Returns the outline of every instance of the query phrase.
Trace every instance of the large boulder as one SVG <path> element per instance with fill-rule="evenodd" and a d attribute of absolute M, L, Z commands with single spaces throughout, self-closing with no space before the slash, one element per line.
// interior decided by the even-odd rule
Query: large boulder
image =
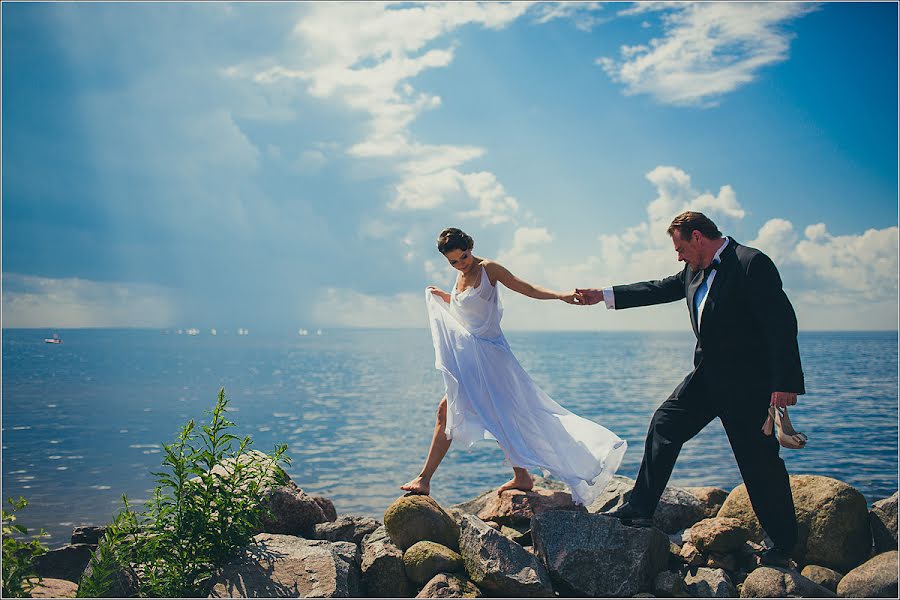
<path fill-rule="evenodd" d="M 473 499 L 451 506 L 448 512 L 455 509 L 467 514 L 477 515 L 497 494 L 498 487 L 483 492 Z M 537 475 L 533 475 L 534 484 L 533 491 L 564 491 L 568 488 L 562 482 Z"/>
<path fill-rule="evenodd" d="M 485 521 L 489 520 L 505 525 L 513 525 L 531 522 L 531 518 L 537 514 L 553 510 L 569 510 L 585 512 L 586 508 L 575 504 L 569 492 L 537 489 L 529 491 L 513 490 L 506 490 L 499 494 L 495 494 L 477 514 L 479 518 Z"/>
<path fill-rule="evenodd" d="M 740 596 L 744 598 L 806 597 L 817 598 L 833 598 L 835 593 L 790 569 L 763 566 L 753 570 L 743 582 Z"/>
<path fill-rule="evenodd" d="M 337 513 L 333 502 L 328 498 L 321 496 L 312 496 L 313 500 L 317 503 L 322 510 L 327 522 L 334 522 L 337 518 Z"/>
<path fill-rule="evenodd" d="M 391 540 L 384 526 L 382 526 L 363 538 L 361 568 L 363 589 L 368 597 L 411 597 L 415 593 L 412 582 L 407 579 L 402 558 L 403 553 Z"/>
<path fill-rule="evenodd" d="M 707 518 L 715 517 L 728 496 L 728 492 L 724 489 L 711 486 L 704 486 L 702 487 L 684 487 L 683 490 L 693 495 L 703 504 Z"/>
<path fill-rule="evenodd" d="M 285 485 L 276 486 L 266 489 L 263 493 L 263 505 L 266 510 L 261 520 L 260 532 L 315 538 L 315 524 L 327 522 L 327 518 L 317 502 L 292 482 Z"/>
<path fill-rule="evenodd" d="M 71 542 L 73 544 L 82 544 L 97 545 L 105 533 L 106 527 L 104 526 L 81 525 L 74 527 L 72 531 Z"/>
<path fill-rule="evenodd" d="M 409 579 L 418 584 L 424 584 L 440 573 L 448 573 L 463 571 L 463 562 L 460 554 L 440 544 L 425 540 L 416 543 L 405 551 L 402 557 L 406 574 Z"/>
<path fill-rule="evenodd" d="M 223 568 L 211 583 L 210 597 L 252 598 L 267 597 L 311 597 L 344 598 L 359 595 L 359 578 L 355 546 L 346 542 L 333 543 L 321 540 L 310 540 L 288 535 L 264 533 L 256 535 L 250 545 L 235 559 Z"/>
<path fill-rule="evenodd" d="M 801 575 L 819 585 L 835 593 L 838 585 L 843 576 L 841 573 L 828 568 L 816 565 L 808 565 L 801 570 Z"/>
<path fill-rule="evenodd" d="M 714 517 L 701 520 L 692 526 L 690 532 L 691 542 L 701 553 L 714 553 L 725 554 L 738 550 L 748 539 L 749 535 L 739 519 L 721 517 Z"/>
<path fill-rule="evenodd" d="M 892 496 L 874 503 L 870 515 L 870 523 L 874 539 L 875 551 L 877 553 L 898 549 L 898 495 L 896 491 Z"/>
<path fill-rule="evenodd" d="M 845 483 L 828 477 L 809 475 L 797 475 L 789 477 L 798 524 L 798 541 L 791 555 L 800 565 L 815 564 L 846 572 L 862 562 L 869 556 L 872 543 L 868 512 L 865 499 L 857 490 Z M 732 491 L 717 516 L 740 519 L 753 541 L 762 541 L 764 533 L 750 504 L 745 485 L 741 484 Z"/>
<path fill-rule="evenodd" d="M 95 547 L 88 544 L 69 544 L 34 557 L 32 567 L 35 574 L 45 578 L 61 579 L 78 583 L 94 552 Z"/>
<path fill-rule="evenodd" d="M 689 595 L 685 586 L 683 578 L 679 572 L 675 571 L 662 571 L 655 576 L 653 590 L 655 596 L 672 598 L 679 597 L 688 597 Z"/>
<path fill-rule="evenodd" d="M 384 524 L 391 539 L 401 550 L 405 550 L 417 542 L 425 540 L 433 541 L 455 550 L 459 550 L 459 527 L 454 519 L 430 496 L 418 495 L 407 495 L 399 498 L 388 507 L 384 515 Z"/>
<path fill-rule="evenodd" d="M 882 598 L 898 598 L 898 550 L 892 550 L 875 556 L 863 564 L 847 573 L 841 580 L 837 588 L 837 595 L 843 597 Z"/>
<path fill-rule="evenodd" d="M 29 595 L 33 598 L 75 598 L 78 590 L 78 584 L 74 582 L 62 579 L 46 578 L 39 582 L 35 578 L 29 581 L 36 584 Z"/>
<path fill-rule="evenodd" d="M 625 526 L 617 518 L 566 511 L 555 511 L 537 515 L 532 521 L 532 536 L 535 552 L 547 567 L 554 582 L 566 594 L 592 596 L 631 596 L 639 592 L 652 590 L 656 575 L 667 568 L 669 549 L 669 538 L 656 528 L 637 528 Z"/>
<path fill-rule="evenodd" d="M 696 496 L 680 488 L 666 486 L 661 497 L 653 516 L 653 525 L 668 534 L 673 534 L 690 527 L 695 523 L 708 516 L 708 506 Z M 600 513 L 617 508 L 629 500 L 635 481 L 631 479 L 620 475 L 614 475 L 612 479 L 601 494 L 588 507 L 588 513 Z"/>
<path fill-rule="evenodd" d="M 382 525 L 373 518 L 365 516 L 344 515 L 335 520 L 318 523 L 314 526 L 314 538 L 331 541 L 347 541 L 359 544 L 365 536 L 373 532 Z"/>
<path fill-rule="evenodd" d="M 470 578 L 480 589 L 495 595 L 510 597 L 553 597 L 553 590 L 547 571 L 534 555 L 487 525 L 475 516 L 463 515 L 459 545 L 465 568 Z"/>
<path fill-rule="evenodd" d="M 416 598 L 472 598 L 481 597 L 481 593 L 477 586 L 473 583 L 463 574 L 451 573 L 439 573 L 426 583 Z"/>
<path fill-rule="evenodd" d="M 138 576 L 131 564 L 126 566 L 121 566 L 111 573 L 108 582 L 107 588 L 102 597 L 113 598 L 127 598 L 138 597 L 140 588 Z M 87 578 L 93 576 L 94 566 L 95 562 L 100 560 L 102 544 L 103 542 L 101 539 L 101 546 L 93 551 L 92 559 L 85 568 L 82 577 Z"/>
<path fill-rule="evenodd" d="M 694 572 L 689 572 L 685 575 L 684 580 L 685 587 L 690 596 L 694 597 L 713 598 L 718 598 L 737 597 L 737 592 L 730 578 L 724 570 L 701 567 Z"/>

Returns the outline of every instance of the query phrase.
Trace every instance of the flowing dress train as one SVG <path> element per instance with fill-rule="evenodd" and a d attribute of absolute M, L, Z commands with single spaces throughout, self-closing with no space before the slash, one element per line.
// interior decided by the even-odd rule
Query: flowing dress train
<path fill-rule="evenodd" d="M 426 289 L 426 302 L 435 352 L 435 366 L 442 372 L 448 400 L 445 435 L 467 449 L 481 439 L 495 440 L 505 453 L 507 465 L 528 469 L 538 468 L 566 484 L 576 503 L 588 505 L 601 493 L 621 464 L 628 444 L 614 433 L 593 421 L 577 416 L 550 398 L 527 374 L 513 354 L 500 328 L 502 309 L 497 286 L 492 284 L 483 266 L 479 285 L 458 293 L 455 284 L 449 304 Z"/>

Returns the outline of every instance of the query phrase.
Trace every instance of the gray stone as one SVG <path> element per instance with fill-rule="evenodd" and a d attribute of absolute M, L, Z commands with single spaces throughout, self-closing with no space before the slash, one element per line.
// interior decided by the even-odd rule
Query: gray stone
<path fill-rule="evenodd" d="M 138 575 L 130 564 L 129 566 L 121 567 L 112 574 L 112 578 L 103 597 L 114 598 L 130 598 L 139 596 L 139 582 Z M 100 559 L 100 546 L 93 552 L 92 559 L 85 568 L 82 577 L 91 577 L 93 573 L 94 561 Z"/>
<path fill-rule="evenodd" d="M 336 556 L 345 562 L 348 568 L 348 586 L 350 597 L 358 597 L 362 595 L 361 564 L 361 550 L 359 545 L 353 542 L 347 541 L 336 541 L 332 543 L 332 548 Z"/>
<path fill-rule="evenodd" d="M 661 497 L 653 516 L 653 525 L 669 535 L 690 527 L 695 523 L 707 517 L 707 506 L 694 495 L 680 488 L 666 486 Z M 611 481 L 597 499 L 588 506 L 588 513 L 599 513 L 619 507 L 629 499 L 635 481 L 621 475 L 614 475 Z"/>
<path fill-rule="evenodd" d="M 689 597 L 683 578 L 679 572 L 675 571 L 662 571 L 656 575 L 654 582 L 654 593 L 661 597 Z"/>
<path fill-rule="evenodd" d="M 331 541 L 347 541 L 359 544 L 365 536 L 375 531 L 382 524 L 373 518 L 364 516 L 343 515 L 336 520 L 315 524 L 314 538 Z"/>
<path fill-rule="evenodd" d="M 42 577 L 67 580 L 78 583 L 94 552 L 94 547 L 88 544 L 69 544 L 57 549 L 51 550 L 41 555 L 34 557 L 32 564 L 34 573 Z"/>
<path fill-rule="evenodd" d="M 748 574 L 741 587 L 741 598 L 801 597 L 824 598 L 835 597 L 834 592 L 814 582 L 793 570 L 783 568 L 763 566 L 756 569 Z"/>
<path fill-rule="evenodd" d="M 418 495 L 406 495 L 395 500 L 386 510 L 384 516 L 384 525 L 391 539 L 401 550 L 405 550 L 417 542 L 425 540 L 433 541 L 455 550 L 459 549 L 459 527 L 454 519 L 430 496 Z"/>
<path fill-rule="evenodd" d="M 99 540 L 104 534 L 107 527 L 103 526 L 81 525 L 73 528 L 71 539 L 71 544 L 82 544 L 97 545 Z"/>
<path fill-rule="evenodd" d="M 670 542 L 665 534 L 654 528 L 637 528 L 625 526 L 617 519 L 601 515 L 561 511 L 555 511 L 537 515 L 532 521 L 532 537 L 536 554 L 548 568 L 552 580 L 560 589 L 560 593 L 597 597 L 612 596 L 631 596 L 636 593 L 652 589 L 656 575 L 667 568 Z"/>
<path fill-rule="evenodd" d="M 358 573 L 352 569 L 354 560 L 347 542 L 333 543 L 322 540 L 310 540 L 288 535 L 263 533 L 254 536 L 253 540 L 240 556 L 224 567 L 211 583 L 210 597 L 254 598 L 265 597 L 349 597 L 358 592 Z"/>
<path fill-rule="evenodd" d="M 841 580 L 837 588 L 837 594 L 842 597 L 885 598 L 898 598 L 898 550 L 892 550 L 875 556 L 858 567 L 847 573 Z"/>
<path fill-rule="evenodd" d="M 312 496 L 313 500 L 317 503 L 322 510 L 327 522 L 332 522 L 337 519 L 337 515 L 335 507 L 333 503 L 330 499 L 320 496 Z"/>
<path fill-rule="evenodd" d="M 720 488 L 709 486 L 701 487 L 684 487 L 683 490 L 697 497 L 704 506 L 707 518 L 715 517 L 726 499 L 728 495 L 728 491 Z"/>
<path fill-rule="evenodd" d="M 870 556 L 872 537 L 866 500 L 856 489 L 841 481 L 827 477 L 811 475 L 796 475 L 789 477 L 798 525 L 798 542 L 791 554 L 799 565 L 814 564 L 845 572 L 866 560 Z M 763 540 L 764 533 L 750 504 L 745 485 L 741 484 L 732 491 L 718 513 L 718 517 L 732 517 L 741 520 L 753 541 Z"/>
<path fill-rule="evenodd" d="M 480 589 L 493 595 L 512 597 L 550 597 L 554 595 L 549 575 L 544 567 L 535 556 L 487 525 L 475 516 L 465 515 L 462 521 L 460 540 L 460 550 L 467 573 L 472 580 Z M 548 515 L 556 513 L 544 513 Z"/>
<path fill-rule="evenodd" d="M 801 575 L 819 585 L 835 593 L 838 585 L 843 575 L 837 571 L 816 565 L 808 565 L 801 570 Z"/>
<path fill-rule="evenodd" d="M 463 571 L 463 562 L 460 554 L 440 544 L 426 540 L 418 542 L 406 550 L 403 555 L 404 568 L 408 578 L 418 584 L 424 584 L 440 573 L 448 573 Z"/>
<path fill-rule="evenodd" d="M 419 598 L 469 598 L 482 597 L 481 593 L 477 586 L 464 575 L 455 573 L 441 573 L 436 575 L 429 581 L 425 585 L 416 597 Z"/>
<path fill-rule="evenodd" d="M 696 569 L 696 573 L 689 572 L 684 578 L 685 587 L 690 595 L 694 597 L 705 597 L 718 598 L 737 597 L 737 591 L 728 575 L 721 569 L 713 569 L 702 567 Z"/>
<path fill-rule="evenodd" d="M 403 553 L 391 540 L 387 534 L 385 527 L 381 526 L 372 533 L 364 537 L 362 544 L 362 555 L 361 566 L 363 592 L 370 597 L 411 597 L 415 594 L 412 582 L 407 579 L 402 558 Z"/>
<path fill-rule="evenodd" d="M 269 488 L 263 492 L 263 506 L 271 512 L 263 515 L 261 521 L 260 532 L 314 538 L 316 524 L 327 522 L 326 516 L 317 502 L 292 482 L 288 484 Z"/>
<path fill-rule="evenodd" d="M 892 496 L 874 503 L 869 515 L 876 553 L 898 549 L 898 494 L 896 491 Z"/>

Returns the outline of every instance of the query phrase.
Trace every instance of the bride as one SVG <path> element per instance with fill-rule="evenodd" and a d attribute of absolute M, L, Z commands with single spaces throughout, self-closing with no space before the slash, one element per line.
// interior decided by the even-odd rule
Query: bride
<path fill-rule="evenodd" d="M 426 301 L 436 358 L 435 365 L 442 373 L 447 392 L 439 403 L 434 433 L 425 464 L 419 475 L 400 488 L 412 493 L 429 495 L 431 479 L 453 440 L 468 448 L 481 439 L 496 440 L 506 456 L 505 464 L 513 468 L 514 477 L 499 488 L 498 493 L 508 489 L 530 490 L 534 483 L 528 469 L 541 469 L 545 476 L 552 475 L 567 485 L 576 503 L 588 505 L 599 495 L 618 468 L 626 450 L 626 442 L 601 425 L 576 415 L 561 406 L 536 385 L 515 358 L 500 328 L 502 310 L 497 285 L 498 281 L 513 291 L 535 299 L 558 299 L 570 304 L 581 304 L 583 299 L 576 293 L 560 293 L 523 281 L 497 262 L 473 256 L 474 240 L 458 228 L 446 228 L 438 237 L 437 248 L 459 273 L 450 294 L 430 285 L 426 290 Z"/>

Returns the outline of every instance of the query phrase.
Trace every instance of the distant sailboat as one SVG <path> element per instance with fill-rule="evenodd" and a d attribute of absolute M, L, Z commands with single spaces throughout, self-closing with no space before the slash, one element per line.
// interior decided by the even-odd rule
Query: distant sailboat
<path fill-rule="evenodd" d="M 63 342 L 62 341 L 59 337 L 59 333 L 54 333 L 51 338 L 45 338 L 44 341 L 45 343 L 56 344 L 60 344 Z"/>
<path fill-rule="evenodd" d="M 308 330 L 302 328 L 298 330 L 298 334 L 301 336 L 307 336 L 308 334 Z"/>
<path fill-rule="evenodd" d="M 322 331 L 321 329 L 317 329 L 316 334 L 317 335 L 322 335 Z"/>

